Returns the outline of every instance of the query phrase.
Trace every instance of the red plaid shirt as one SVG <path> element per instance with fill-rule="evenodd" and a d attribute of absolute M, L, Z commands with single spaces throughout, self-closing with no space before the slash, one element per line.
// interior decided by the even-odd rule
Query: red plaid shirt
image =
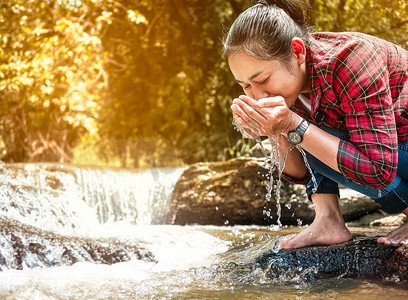
<path fill-rule="evenodd" d="M 350 136 L 350 142 L 340 141 L 337 157 L 339 171 L 348 179 L 364 185 L 380 189 L 385 187 L 394 179 L 397 169 L 398 155 L 397 142 L 408 140 L 408 51 L 381 39 L 358 33 L 313 33 L 311 39 L 310 48 L 307 55 L 309 77 L 311 108 L 311 116 L 299 100 L 290 108 L 299 115 L 316 124 L 338 129 L 347 132 Z"/>

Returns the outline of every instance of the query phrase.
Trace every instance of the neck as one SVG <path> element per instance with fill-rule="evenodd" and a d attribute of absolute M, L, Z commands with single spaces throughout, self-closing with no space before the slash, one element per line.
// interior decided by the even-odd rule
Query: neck
<path fill-rule="evenodd" d="M 304 64 L 304 73 L 303 71 L 304 77 L 304 83 L 302 88 L 301 93 L 306 94 L 311 92 L 311 90 L 309 84 L 309 76 L 306 64 Z"/>

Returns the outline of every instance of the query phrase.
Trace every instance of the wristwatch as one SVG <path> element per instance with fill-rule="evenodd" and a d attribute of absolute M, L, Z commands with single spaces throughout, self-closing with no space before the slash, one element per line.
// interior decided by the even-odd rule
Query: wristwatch
<path fill-rule="evenodd" d="M 288 141 L 293 145 L 296 145 L 302 142 L 304 133 L 305 133 L 308 128 L 310 124 L 307 120 L 303 119 L 302 120 L 296 129 L 288 132 L 287 137 Z"/>

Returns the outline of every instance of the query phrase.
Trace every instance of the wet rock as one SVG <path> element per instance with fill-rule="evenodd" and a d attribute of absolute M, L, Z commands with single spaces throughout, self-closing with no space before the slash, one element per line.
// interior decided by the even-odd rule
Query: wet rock
<path fill-rule="evenodd" d="M 353 227 L 370 227 L 371 222 L 375 221 L 382 218 L 387 214 L 385 213 L 380 210 L 377 212 L 375 212 L 364 216 L 358 219 L 347 223 L 348 226 Z"/>
<path fill-rule="evenodd" d="M 180 224 L 211 224 L 215 225 L 238 224 L 265 224 L 271 222 L 265 219 L 263 213 L 266 203 L 265 199 L 266 189 L 264 183 L 267 179 L 267 170 L 262 167 L 263 159 L 238 158 L 227 162 L 207 163 L 201 163 L 195 164 L 186 169 L 180 177 L 174 189 L 170 206 L 170 211 L 167 217 L 167 223 Z"/>
<path fill-rule="evenodd" d="M 248 151 L 248 153 L 244 156 L 249 157 L 263 158 L 265 157 L 264 150 L 268 156 L 272 154 L 271 153 L 272 148 L 269 139 L 264 139 L 262 142 L 263 147 L 261 147 L 258 143 Z"/>
<path fill-rule="evenodd" d="M 338 277 L 355 277 L 372 278 L 393 281 L 408 282 L 408 246 L 400 246 L 384 245 L 376 243 L 376 239 L 365 238 L 337 246 L 316 246 L 290 250 L 282 250 L 277 253 L 270 251 L 258 258 L 253 267 L 260 267 L 266 271 L 266 276 L 270 279 L 276 281 L 282 281 L 286 282 L 294 278 L 301 276 L 303 278 L 311 280 L 316 279 Z"/>
<path fill-rule="evenodd" d="M 156 261 L 152 253 L 134 243 L 131 244 L 118 241 L 104 240 L 97 240 L 86 238 L 62 236 L 48 231 L 43 231 L 28 225 L 24 225 L 16 221 L 0 218 L 0 271 L 11 269 L 38 268 L 56 266 L 68 266 L 78 262 L 84 261 L 105 264 L 113 264 L 119 262 L 127 261 L 133 258 L 149 262 L 154 262 Z"/>
<path fill-rule="evenodd" d="M 387 216 L 380 218 L 379 218 L 370 222 L 370 227 L 387 226 L 399 226 L 407 222 L 407 217 L 403 214 L 396 214 L 394 215 Z"/>
<path fill-rule="evenodd" d="M 171 224 L 234 225 L 238 224 L 243 225 L 251 224 L 264 225 L 276 224 L 278 212 L 276 188 L 273 193 L 270 201 L 266 200 L 269 170 L 264 167 L 264 158 L 250 157 L 241 157 L 224 162 L 200 163 L 189 166 L 180 177 L 174 189 L 167 218 L 165 223 Z M 282 179 L 280 194 L 281 223 L 285 225 L 291 225 L 308 224 L 312 222 L 314 217 L 314 207 L 308 199 L 303 185 L 292 184 Z M 370 198 L 342 187 L 341 191 L 340 208 L 346 221 L 354 220 L 363 216 L 368 213 L 376 211 L 380 206 Z M 275 173 L 273 181 L 276 185 L 277 178 Z"/>

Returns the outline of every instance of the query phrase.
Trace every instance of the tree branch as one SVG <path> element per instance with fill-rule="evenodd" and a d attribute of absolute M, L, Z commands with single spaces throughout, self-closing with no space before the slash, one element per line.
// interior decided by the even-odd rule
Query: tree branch
<path fill-rule="evenodd" d="M 392 29 L 395 29 L 403 26 L 407 24 L 408 24 L 408 19 L 406 20 L 401 21 L 396 24 L 391 26 Z"/>

